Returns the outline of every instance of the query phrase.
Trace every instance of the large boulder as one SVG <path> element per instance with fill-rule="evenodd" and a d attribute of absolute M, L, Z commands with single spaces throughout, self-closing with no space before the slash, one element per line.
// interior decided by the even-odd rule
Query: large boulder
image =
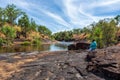
<path fill-rule="evenodd" d="M 77 42 L 79 43 L 69 45 L 68 48 L 68 50 L 75 50 L 84 49 L 88 49 L 90 45 L 89 43 L 81 42 Z"/>
<path fill-rule="evenodd" d="M 90 45 L 89 43 L 81 42 L 77 43 L 76 42 L 76 47 L 77 51 L 79 49 L 88 49 Z"/>
<path fill-rule="evenodd" d="M 72 44 L 68 46 L 68 50 L 76 50 L 76 44 Z"/>

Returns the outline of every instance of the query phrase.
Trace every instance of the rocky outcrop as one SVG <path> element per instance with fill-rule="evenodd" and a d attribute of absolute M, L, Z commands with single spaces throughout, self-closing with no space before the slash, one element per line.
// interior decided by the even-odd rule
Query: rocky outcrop
<path fill-rule="evenodd" d="M 120 80 L 120 48 L 116 46 L 117 47 L 113 46 L 115 47 L 111 47 L 104 49 L 99 50 L 92 52 L 91 52 L 87 55 L 86 60 L 88 61 L 88 65 L 86 69 L 87 69 L 87 71 L 93 72 L 93 73 L 106 78 L 109 80 L 108 78 L 110 78 L 110 80 Z"/>
<path fill-rule="evenodd" d="M 81 42 L 77 42 L 79 43 L 72 44 L 68 46 L 68 50 L 75 50 L 84 49 L 82 50 L 87 49 L 88 49 L 90 45 L 89 43 Z"/>
<path fill-rule="evenodd" d="M 3 79 L 3 78 L 0 80 L 105 80 L 91 73 L 88 73 L 86 70 L 87 62 L 84 60 L 86 56 L 87 52 L 83 51 L 62 51 L 58 52 L 58 51 L 56 52 L 46 52 L 40 53 L 34 54 L 36 53 L 19 54 L 20 58 L 17 58 L 20 60 L 24 58 L 26 61 L 26 59 L 30 59 L 30 57 L 33 57 L 33 59 L 35 58 L 35 60 L 33 60 L 32 61 L 21 65 L 20 64 L 18 69 L 21 71 L 13 71 L 15 72 L 11 74 L 7 79 Z M 42 54 L 48 54 L 46 55 L 45 55 L 41 57 Z M 13 62 L 12 62 L 13 64 L 15 63 Z M 15 61 L 17 61 L 16 59 Z"/>
<path fill-rule="evenodd" d="M 72 44 L 68 46 L 68 50 L 76 50 L 76 44 Z"/>

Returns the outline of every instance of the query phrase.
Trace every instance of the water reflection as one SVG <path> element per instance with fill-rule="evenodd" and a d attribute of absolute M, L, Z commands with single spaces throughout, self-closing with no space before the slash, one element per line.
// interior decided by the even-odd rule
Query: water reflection
<path fill-rule="evenodd" d="M 19 52 L 25 52 L 38 51 L 54 51 L 67 50 L 67 46 L 73 43 L 71 42 L 60 42 L 62 43 L 52 44 L 48 44 L 40 45 L 36 45 L 26 46 L 20 45 L 9 47 L 3 47 L 5 48 L 1 47 L 0 48 L 0 53 L 6 53 Z"/>

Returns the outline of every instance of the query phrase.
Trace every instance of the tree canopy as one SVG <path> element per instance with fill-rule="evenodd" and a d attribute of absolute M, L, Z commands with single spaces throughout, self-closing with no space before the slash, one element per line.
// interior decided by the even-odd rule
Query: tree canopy
<path fill-rule="evenodd" d="M 40 40 L 40 38 L 45 38 L 40 36 L 42 35 L 40 34 L 45 34 L 41 36 L 49 36 L 50 39 L 51 37 L 52 32 L 45 26 L 43 26 L 36 24 L 35 20 L 33 18 L 29 18 L 29 16 L 24 12 L 18 8 L 13 4 L 10 4 L 8 5 L 4 8 L 1 8 L 0 6 L 0 35 L 3 35 L 4 34 L 6 38 L 6 39 L 0 36 L 0 42 L 5 42 L 2 40 L 7 40 L 7 42 L 9 38 L 9 41 L 13 41 L 14 39 L 19 38 L 19 39 L 22 38 L 27 40 L 32 39 L 29 41 L 34 41 L 38 39 Z M 33 36 L 36 36 L 37 34 L 37 39 Z M 10 27 L 5 27 L 8 26 Z"/>

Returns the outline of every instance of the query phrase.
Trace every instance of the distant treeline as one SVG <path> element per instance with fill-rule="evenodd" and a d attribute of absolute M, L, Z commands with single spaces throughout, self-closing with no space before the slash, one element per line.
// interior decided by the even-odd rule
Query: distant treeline
<path fill-rule="evenodd" d="M 1 8 L 0 6 L 0 42 L 1 46 L 3 44 L 11 44 L 14 40 L 15 39 L 23 39 L 28 40 L 33 42 L 37 40 L 37 41 L 42 39 L 44 38 L 48 38 L 50 37 L 52 32 L 45 26 L 40 25 L 36 24 L 36 23 L 33 19 L 33 18 L 30 19 L 26 13 L 19 9 L 13 4 L 9 5 L 8 4 L 5 8 Z"/>
<path fill-rule="evenodd" d="M 56 40 L 67 40 L 65 41 L 74 40 L 90 40 L 95 39 L 97 41 L 98 45 L 99 49 L 100 48 L 112 45 L 118 42 L 120 37 L 120 15 L 119 15 L 114 18 L 108 18 L 98 21 L 100 22 L 90 24 L 89 26 L 85 27 L 82 29 L 78 28 L 80 29 L 74 29 L 69 31 L 65 31 L 54 33 L 53 35 Z"/>

